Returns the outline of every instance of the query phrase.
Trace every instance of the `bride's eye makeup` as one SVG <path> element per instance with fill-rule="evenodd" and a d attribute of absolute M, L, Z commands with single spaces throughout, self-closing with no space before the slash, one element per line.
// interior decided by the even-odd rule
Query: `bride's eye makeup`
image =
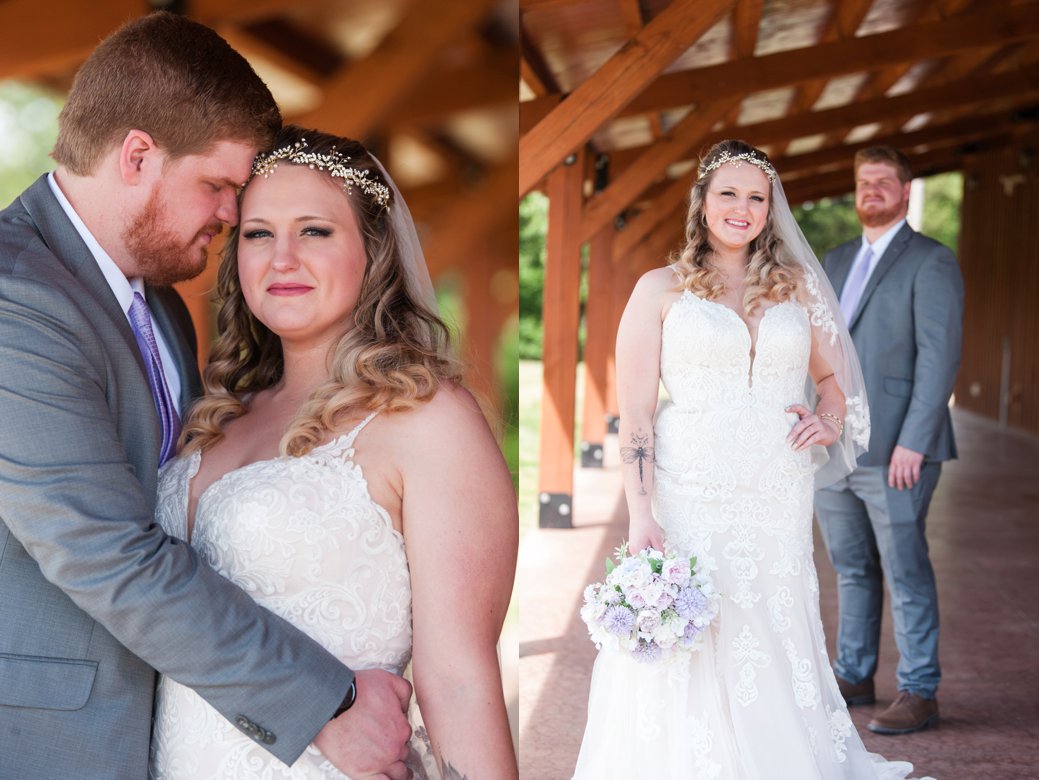
<path fill-rule="evenodd" d="M 301 229 L 301 234 L 307 236 L 327 237 L 332 235 L 333 231 L 329 228 L 314 226 L 309 226 Z"/>
<path fill-rule="evenodd" d="M 254 229 L 242 233 L 241 235 L 243 239 L 256 239 L 269 237 L 272 235 L 271 232 L 265 229 Z"/>

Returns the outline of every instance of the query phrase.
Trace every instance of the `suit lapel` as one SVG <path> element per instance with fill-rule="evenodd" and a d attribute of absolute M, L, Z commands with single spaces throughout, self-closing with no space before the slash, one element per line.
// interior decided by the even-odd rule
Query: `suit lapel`
<path fill-rule="evenodd" d="M 879 283 L 895 263 L 904 250 L 913 234 L 913 230 L 906 224 L 898 232 L 889 244 L 868 280 L 857 308 L 849 325 L 849 329 L 854 326 L 862 314 L 869 300 Z"/>
<path fill-rule="evenodd" d="M 91 300 L 82 302 L 105 315 L 117 332 L 139 367 L 144 385 L 148 387 L 145 365 L 127 318 L 90 251 L 55 198 L 44 174 L 21 197 L 23 205 L 35 223 L 42 239 L 57 259 L 61 261 L 85 288 Z"/>
<path fill-rule="evenodd" d="M 828 270 L 832 286 L 839 297 L 842 291 L 859 246 L 859 242 L 849 242 L 834 251 Z"/>

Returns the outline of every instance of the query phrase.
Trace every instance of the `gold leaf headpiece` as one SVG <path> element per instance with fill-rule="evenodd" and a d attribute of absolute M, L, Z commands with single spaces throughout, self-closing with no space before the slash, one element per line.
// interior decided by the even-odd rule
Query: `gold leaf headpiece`
<path fill-rule="evenodd" d="M 344 179 L 344 187 L 348 193 L 355 186 L 375 202 L 384 207 L 389 207 L 391 196 L 389 188 L 384 184 L 369 178 L 369 171 L 349 166 L 350 157 L 341 154 L 334 149 L 328 153 L 307 152 L 307 142 L 304 138 L 294 144 L 257 155 L 253 163 L 251 172 L 253 176 L 261 175 L 266 179 L 276 170 L 280 161 L 285 160 L 297 165 L 305 165 L 312 169 L 324 171 L 330 176 Z"/>
<path fill-rule="evenodd" d="M 745 161 L 756 166 L 765 173 L 771 184 L 775 184 L 777 174 L 775 168 L 766 160 L 748 152 L 732 155 L 725 149 L 718 157 L 703 169 L 699 178 L 701 179 L 724 164 L 731 164 L 738 168 Z"/>

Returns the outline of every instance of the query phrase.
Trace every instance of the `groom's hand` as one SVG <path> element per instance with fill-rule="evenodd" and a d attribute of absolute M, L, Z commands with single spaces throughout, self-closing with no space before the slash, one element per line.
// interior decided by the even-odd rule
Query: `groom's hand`
<path fill-rule="evenodd" d="M 411 683 L 398 676 L 381 669 L 356 671 L 357 699 L 350 709 L 328 723 L 313 741 L 326 758 L 343 773 L 356 780 L 364 778 L 387 778 L 391 780 L 411 780 L 411 771 L 405 766 L 411 729 L 406 715 L 412 692 Z"/>

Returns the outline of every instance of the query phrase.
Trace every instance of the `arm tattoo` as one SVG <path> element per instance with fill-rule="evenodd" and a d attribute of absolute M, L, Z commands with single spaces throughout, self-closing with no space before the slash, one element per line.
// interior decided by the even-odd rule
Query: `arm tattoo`
<path fill-rule="evenodd" d="M 621 455 L 623 463 L 628 464 L 638 462 L 638 467 L 640 488 L 639 495 L 646 495 L 644 465 L 654 461 L 654 448 L 647 446 L 649 442 L 648 435 L 633 434 L 631 441 L 632 446 L 621 447 Z"/>
<path fill-rule="evenodd" d="M 467 776 L 458 771 L 449 761 L 440 761 L 440 767 L 442 780 L 468 780 Z"/>

